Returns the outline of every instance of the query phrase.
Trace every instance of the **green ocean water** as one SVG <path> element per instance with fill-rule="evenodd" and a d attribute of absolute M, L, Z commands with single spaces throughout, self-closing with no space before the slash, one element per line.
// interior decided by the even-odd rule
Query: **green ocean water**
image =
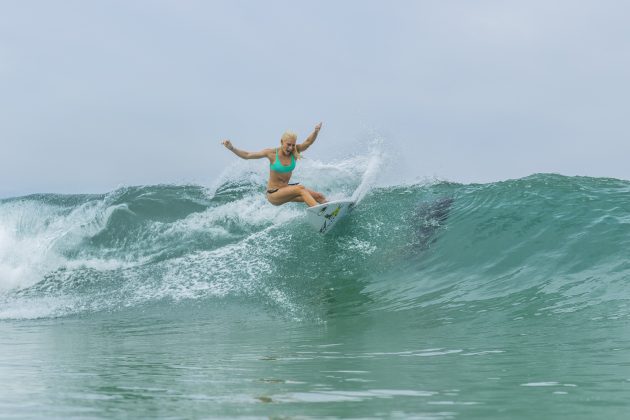
<path fill-rule="evenodd" d="M 276 207 L 266 204 L 258 176 L 243 175 L 219 181 L 215 187 L 161 185 L 123 188 L 103 195 L 36 195 L 0 200 L 0 418 L 310 418 L 528 419 L 532 418 L 625 419 L 630 411 L 630 181 L 542 174 L 497 183 L 465 185 L 445 181 L 366 188 L 354 213 L 327 236 L 317 235 L 305 221 L 303 205 Z M 362 182 L 361 174 L 350 171 L 343 181 L 322 179 L 317 187 L 328 194 L 351 194 Z"/>

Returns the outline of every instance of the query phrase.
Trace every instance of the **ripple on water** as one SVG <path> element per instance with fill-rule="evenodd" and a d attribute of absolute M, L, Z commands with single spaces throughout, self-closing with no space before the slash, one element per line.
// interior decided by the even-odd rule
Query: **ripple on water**
<path fill-rule="evenodd" d="M 413 397 L 431 397 L 438 393 L 432 391 L 402 390 L 374 389 L 365 391 L 334 391 L 293 392 L 291 393 L 279 394 L 272 397 L 272 401 L 286 403 L 303 402 L 314 403 L 337 402 L 356 402 L 379 398 L 389 398 L 402 396 Z"/>

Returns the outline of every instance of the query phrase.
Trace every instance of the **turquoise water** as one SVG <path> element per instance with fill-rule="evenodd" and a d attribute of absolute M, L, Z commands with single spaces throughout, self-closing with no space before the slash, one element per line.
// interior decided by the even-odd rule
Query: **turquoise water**
<path fill-rule="evenodd" d="M 274 207 L 265 203 L 259 176 L 242 174 L 212 187 L 166 185 L 124 188 L 102 195 L 33 195 L 0 201 L 0 417 L 294 418 L 512 418 L 626 418 L 630 408 L 630 181 L 540 174 L 517 180 L 478 185 L 437 182 L 364 189 L 354 213 L 327 236 L 316 235 L 305 221 L 303 205 Z M 363 179 L 350 170 L 343 182 L 323 179 L 316 187 L 331 195 L 352 193 Z"/>

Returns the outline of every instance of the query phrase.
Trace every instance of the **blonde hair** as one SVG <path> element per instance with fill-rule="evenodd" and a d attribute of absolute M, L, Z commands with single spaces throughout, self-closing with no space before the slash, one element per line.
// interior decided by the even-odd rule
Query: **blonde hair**
<path fill-rule="evenodd" d="M 283 134 L 281 138 L 281 144 L 285 141 L 289 140 L 293 140 L 297 141 L 297 134 L 292 131 L 288 130 L 283 133 Z M 301 159 L 301 157 L 296 143 L 296 145 L 293 149 L 292 153 L 294 157 L 296 160 Z"/>

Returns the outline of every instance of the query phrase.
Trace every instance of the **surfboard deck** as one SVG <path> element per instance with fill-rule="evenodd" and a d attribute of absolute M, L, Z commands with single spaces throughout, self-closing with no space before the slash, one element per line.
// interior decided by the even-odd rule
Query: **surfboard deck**
<path fill-rule="evenodd" d="M 348 199 L 344 200 L 338 200 L 307 208 L 307 221 L 318 231 L 323 234 L 324 234 L 331 230 L 339 221 L 343 219 L 353 210 L 356 203 L 353 200 Z"/>

